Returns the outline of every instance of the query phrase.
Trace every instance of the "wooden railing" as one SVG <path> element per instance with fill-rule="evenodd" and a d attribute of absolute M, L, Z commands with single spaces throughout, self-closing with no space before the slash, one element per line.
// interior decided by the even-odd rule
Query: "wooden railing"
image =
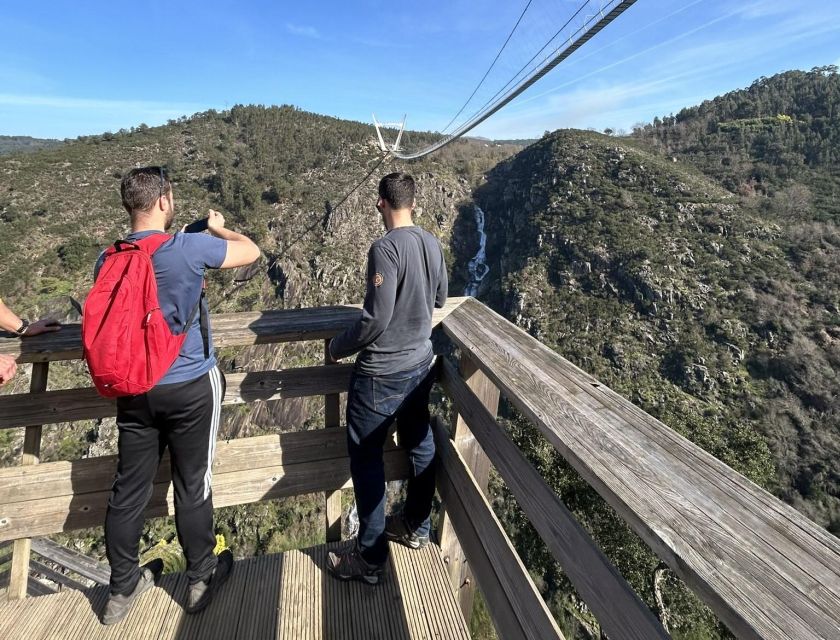
<path fill-rule="evenodd" d="M 27 594 L 31 537 L 102 524 L 116 463 L 114 456 L 36 465 L 39 461 L 43 426 L 63 422 L 116 416 L 115 402 L 99 396 L 93 388 L 47 391 L 47 380 L 49 363 L 82 358 L 79 325 L 67 325 L 60 332 L 24 340 L 0 338 L 0 353 L 14 355 L 20 363 L 33 362 L 30 393 L 0 396 L 0 428 L 25 427 L 21 467 L 0 469 L 0 540 L 14 540 L 8 595 L 20 599 Z M 218 445 L 214 467 L 214 504 L 218 507 L 324 491 L 327 541 L 341 538 L 341 489 L 351 486 L 344 431 L 335 429 L 322 432 L 301 432 L 240 439 Z M 315 309 L 282 310 L 253 313 L 215 314 L 211 319 L 215 345 L 222 348 L 289 342 L 329 340 L 359 316 L 358 307 L 327 307 Z M 342 364 L 284 370 L 228 374 L 224 405 L 312 396 L 325 396 L 326 427 L 339 425 L 339 394 L 347 389 L 352 365 Z M 147 511 L 147 517 L 174 513 L 168 466 L 164 462 L 155 480 L 154 492 Z M 388 479 L 407 478 L 406 456 L 394 447 L 385 454 Z M 436 325 L 464 299 L 453 299 L 434 315 Z"/>
<path fill-rule="evenodd" d="M 494 467 L 610 639 L 669 638 L 663 626 L 612 565 L 495 419 L 500 395 L 518 409 L 666 563 L 740 638 L 797 639 L 840 639 L 840 541 L 476 301 L 456 299 L 437 314 L 435 322 L 459 353 L 457 363 L 450 357 L 440 358 L 440 383 L 458 413 L 449 427 L 436 418 L 434 428 L 440 462 L 437 484 L 444 508 L 440 529 L 441 550 L 462 608 L 468 616 L 478 583 L 500 638 L 562 638 L 561 632 L 489 504 L 486 492 L 490 467 Z M 214 470 L 214 503 L 219 506 L 325 491 L 327 536 L 336 537 L 339 489 L 350 486 L 344 431 L 338 428 L 338 395 L 348 387 L 349 364 L 289 370 L 228 375 L 227 404 L 316 395 L 326 398 L 325 430 L 274 434 L 219 443 Z M 89 390 L 46 391 L 46 371 L 35 370 L 32 393 L 0 397 L 0 428 L 27 427 L 22 466 L 0 470 L 0 541 L 16 540 L 12 592 L 19 594 L 29 568 L 26 538 L 101 524 L 115 462 L 114 457 L 36 464 L 41 429 L 29 426 L 115 415 L 114 405 Z M 217 344 L 231 346 L 298 340 L 328 340 L 357 317 L 352 307 L 214 316 L 213 326 Z M 79 358 L 78 331 L 68 327 L 61 333 L 28 341 L 0 340 L 0 353 L 15 353 L 23 363 Z M 167 464 L 157 475 L 148 517 L 173 512 Z M 405 452 L 390 445 L 385 455 L 388 479 L 407 477 Z"/>

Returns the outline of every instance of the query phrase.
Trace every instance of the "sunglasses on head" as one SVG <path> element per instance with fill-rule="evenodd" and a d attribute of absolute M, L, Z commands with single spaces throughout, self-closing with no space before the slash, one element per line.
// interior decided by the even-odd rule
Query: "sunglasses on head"
<path fill-rule="evenodd" d="M 165 194 L 164 188 L 166 175 L 165 174 L 165 166 L 158 166 L 159 174 L 159 179 L 160 197 L 163 197 Z"/>

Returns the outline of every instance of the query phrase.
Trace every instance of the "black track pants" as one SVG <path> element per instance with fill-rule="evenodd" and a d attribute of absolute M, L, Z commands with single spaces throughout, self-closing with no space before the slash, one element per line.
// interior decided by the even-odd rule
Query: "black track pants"
<path fill-rule="evenodd" d="M 158 386 L 141 395 L 119 398 L 117 402 L 118 448 L 118 468 L 108 505 L 105 526 L 106 551 L 111 568 L 111 593 L 130 594 L 139 579 L 138 548 L 144 522 L 144 511 L 152 495 L 153 482 L 162 454 L 168 448 L 170 453 L 176 524 L 179 539 L 187 561 L 187 576 L 191 584 L 209 577 L 215 567 L 211 467 L 214 454 L 225 381 L 217 367 L 193 381 Z"/>

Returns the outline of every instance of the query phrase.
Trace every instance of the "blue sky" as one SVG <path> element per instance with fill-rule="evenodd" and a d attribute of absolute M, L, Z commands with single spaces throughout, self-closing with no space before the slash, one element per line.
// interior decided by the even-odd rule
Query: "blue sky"
<path fill-rule="evenodd" d="M 226 1 L 69 2 L 64 0 L 24 3 L 0 0 L 3 38 L 0 42 L 0 134 L 65 138 L 146 124 L 153 125 L 210 108 L 223 109 L 236 104 L 294 104 L 310 111 L 369 122 L 372 112 L 385 121 L 408 115 L 409 129 L 441 130 L 473 90 L 516 21 L 528 0 L 427 0 L 401 4 L 374 0 L 314 3 Z M 472 133 L 497 138 L 532 137 L 560 127 L 629 128 L 637 122 L 673 112 L 783 70 L 840 63 L 840 3 L 833 0 L 639 0 L 627 12 L 527 92 Z M 584 1 L 580 0 L 533 0 L 517 32 L 465 115 L 475 110 L 519 69 Z"/>

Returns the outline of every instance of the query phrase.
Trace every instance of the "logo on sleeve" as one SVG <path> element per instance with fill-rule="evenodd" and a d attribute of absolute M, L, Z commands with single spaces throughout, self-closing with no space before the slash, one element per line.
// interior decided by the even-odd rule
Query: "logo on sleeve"
<path fill-rule="evenodd" d="M 383 284 L 384 280 L 383 274 L 376 272 L 373 281 L 374 286 L 378 288 L 379 287 Z"/>

